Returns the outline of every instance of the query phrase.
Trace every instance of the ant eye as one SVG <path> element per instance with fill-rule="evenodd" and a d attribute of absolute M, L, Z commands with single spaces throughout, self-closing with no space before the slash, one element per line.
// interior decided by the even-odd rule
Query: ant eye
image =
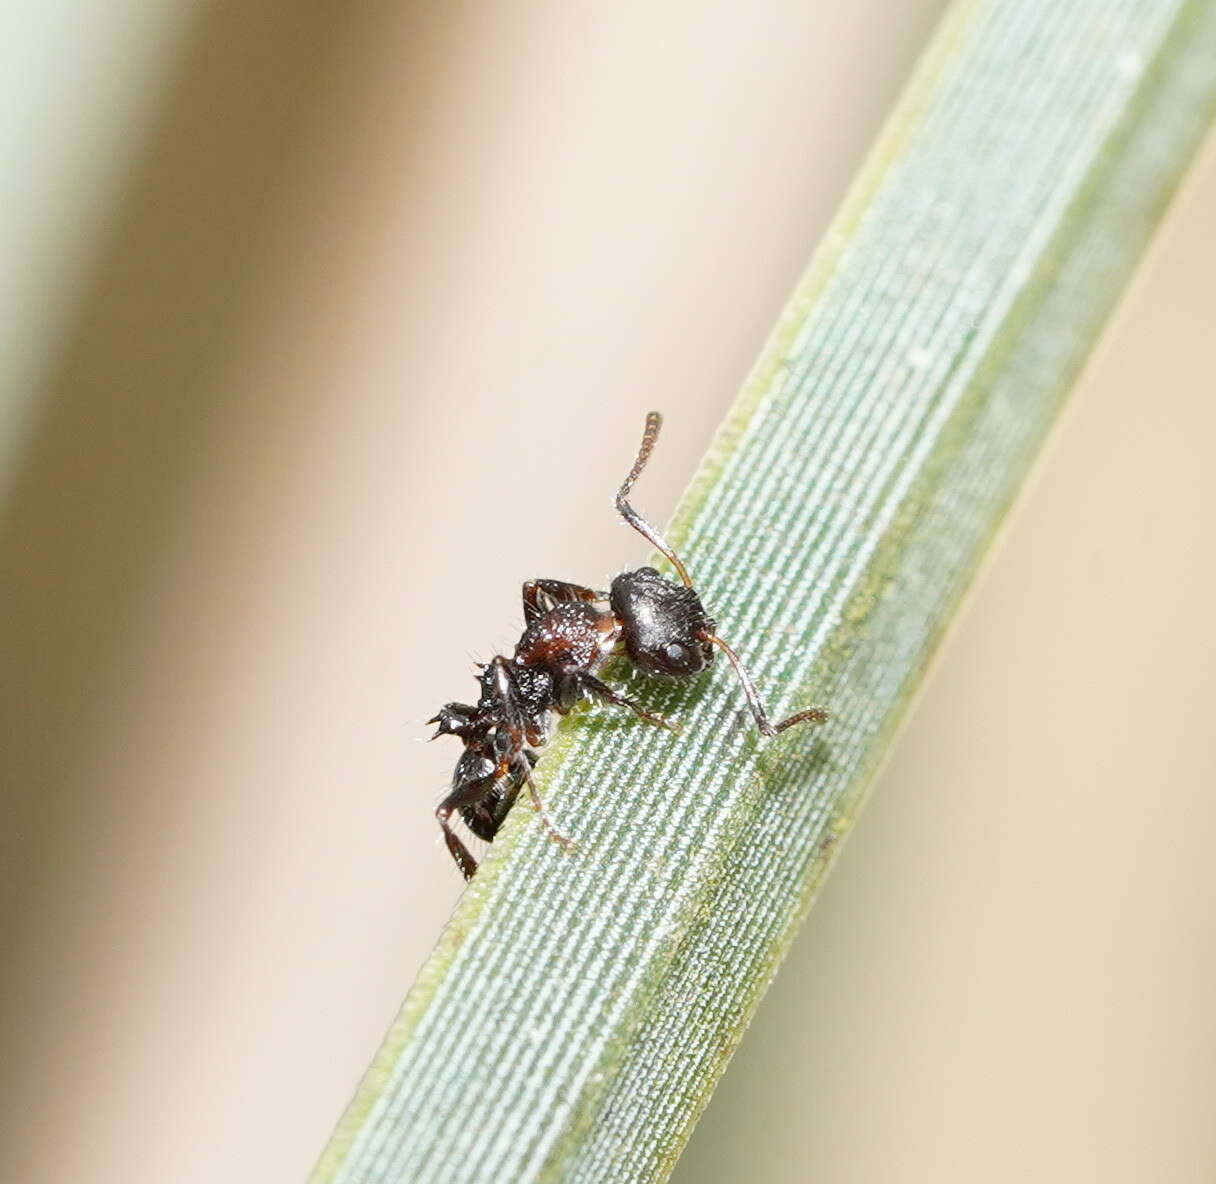
<path fill-rule="evenodd" d="M 683 663 L 687 658 L 687 651 L 685 647 L 678 643 L 670 643 L 665 648 L 665 653 L 669 660 L 675 663 Z"/>

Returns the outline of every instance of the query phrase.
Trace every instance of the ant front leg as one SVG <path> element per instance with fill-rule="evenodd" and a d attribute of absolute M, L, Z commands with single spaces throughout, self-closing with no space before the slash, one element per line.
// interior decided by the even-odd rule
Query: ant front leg
<path fill-rule="evenodd" d="M 773 737 L 791 727 L 804 722 L 823 723 L 829 718 L 826 708 L 818 706 L 803 709 L 775 723 L 770 721 L 748 670 L 738 655 L 723 639 L 705 629 L 698 635 L 700 639 L 720 649 L 728 659 L 739 681 L 759 732 L 766 737 Z"/>
<path fill-rule="evenodd" d="M 606 599 L 608 594 L 582 586 L 562 581 L 547 579 L 528 580 L 522 586 L 522 594 L 525 622 L 530 624 L 556 604 L 578 602 L 592 603 Z"/>
<path fill-rule="evenodd" d="M 640 718 L 675 732 L 680 730 L 679 724 L 657 713 L 648 711 L 636 701 L 618 693 L 611 687 L 595 676 L 581 671 L 573 676 L 580 690 L 584 693 L 602 702 L 627 708 Z"/>

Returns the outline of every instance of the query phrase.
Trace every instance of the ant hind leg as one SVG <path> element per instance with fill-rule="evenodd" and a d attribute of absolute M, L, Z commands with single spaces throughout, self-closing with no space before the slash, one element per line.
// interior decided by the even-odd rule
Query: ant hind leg
<path fill-rule="evenodd" d="M 441 828 L 446 846 L 466 880 L 471 880 L 479 866 L 465 844 L 452 828 L 451 819 L 453 815 L 487 797 L 497 779 L 495 776 L 473 776 L 460 780 L 460 765 L 458 764 L 457 780 L 452 790 L 436 807 L 435 814 Z M 470 754 L 466 753 L 462 760 L 467 759 Z"/>
<path fill-rule="evenodd" d="M 547 811 L 536 787 L 531 770 L 531 763 L 526 759 L 521 759 L 516 766 L 522 774 L 527 786 L 532 803 L 549 837 L 568 851 L 577 850 L 577 843 L 560 831 Z"/>
<path fill-rule="evenodd" d="M 478 863 L 459 836 L 455 833 L 450 823 L 450 817 L 455 808 L 449 805 L 450 797 L 436 811 L 436 816 L 440 826 L 447 849 L 463 875 L 466 881 L 471 880 L 478 869 Z"/>

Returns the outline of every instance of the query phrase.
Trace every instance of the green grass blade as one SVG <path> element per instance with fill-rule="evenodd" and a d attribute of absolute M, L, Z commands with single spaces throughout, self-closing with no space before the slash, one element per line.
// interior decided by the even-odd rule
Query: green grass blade
<path fill-rule="evenodd" d="M 411 994 L 316 1172 L 318 1182 L 650 1181 L 666 1177 L 849 826 L 933 650 L 1208 123 L 1216 100 L 1216 5 L 1207 0 L 990 0 L 954 8 L 679 509 L 672 533 L 722 630 L 748 657 L 773 711 L 821 701 L 833 710 L 830 724 L 758 743 L 725 669 L 693 687 L 636 686 L 638 694 L 686 723 L 679 737 L 604 711 L 568 718 L 537 771 L 558 824 L 582 844 L 572 857 L 547 839 L 527 806 L 516 809 Z"/>

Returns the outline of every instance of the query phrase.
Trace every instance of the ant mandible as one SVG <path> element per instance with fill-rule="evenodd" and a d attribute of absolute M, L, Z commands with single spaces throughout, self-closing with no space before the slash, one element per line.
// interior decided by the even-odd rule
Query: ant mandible
<path fill-rule="evenodd" d="M 491 842 L 524 785 L 550 837 L 571 849 L 574 843 L 559 831 L 544 808 L 532 776 L 537 749 L 547 741 L 552 713 L 564 714 L 585 697 L 628 709 L 644 720 L 677 731 L 676 724 L 613 689 L 596 675 L 611 655 L 623 652 L 641 672 L 662 677 L 687 679 L 711 665 L 716 648 L 724 654 L 735 671 L 760 734 L 771 737 L 802 721 L 823 722 L 828 715 L 822 707 L 810 707 L 772 724 L 740 656 L 716 633 L 716 625 L 704 608 L 684 564 L 658 532 L 636 512 L 626 499 L 652 452 L 661 424 L 660 413 L 650 412 L 635 462 L 615 497 L 616 507 L 626 523 L 649 540 L 670 562 L 681 579 L 679 585 L 648 566 L 616 576 L 608 593 L 557 580 L 528 580 L 522 587 L 525 628 L 512 656 L 498 655 L 480 668 L 480 695 L 476 704 L 448 703 L 428 722 L 439 725 L 432 739 L 445 734 L 457 735 L 465 746 L 454 771 L 451 791 L 435 810 L 448 849 L 466 879 L 471 879 L 478 864 L 452 827 L 452 815 L 458 813 L 475 836 Z"/>

